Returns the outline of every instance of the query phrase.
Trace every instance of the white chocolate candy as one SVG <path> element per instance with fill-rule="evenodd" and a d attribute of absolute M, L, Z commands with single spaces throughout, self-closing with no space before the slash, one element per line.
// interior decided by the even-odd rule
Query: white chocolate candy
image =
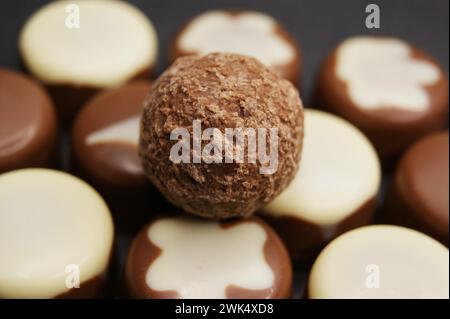
<path fill-rule="evenodd" d="M 412 57 L 412 48 L 404 41 L 389 38 L 359 37 L 353 37 L 342 43 L 338 48 L 335 73 L 337 77 L 348 85 L 348 94 L 355 105 L 366 110 L 374 110 L 386 107 L 393 107 L 400 110 L 415 112 L 424 112 L 429 108 L 430 100 L 425 88 L 437 82 L 440 77 L 440 70 L 429 62 Z"/>
<path fill-rule="evenodd" d="M 265 213 L 274 216 L 289 216 L 324 226 L 333 225 L 340 222 L 376 195 L 380 186 L 381 176 L 379 160 L 370 142 L 359 130 L 345 120 L 331 114 L 306 108 L 304 115 L 304 141 L 299 171 L 288 187 L 274 200 L 262 209 Z"/>
<path fill-rule="evenodd" d="M 295 58 L 295 49 L 282 36 L 276 33 L 277 23 L 273 18 L 265 14 L 254 12 L 244 12 L 233 15 L 227 12 L 219 11 L 209 11 L 196 18 L 188 25 L 179 38 L 177 45 L 184 51 L 197 53 L 202 55 L 213 52 L 221 52 L 236 53 L 254 57 L 258 59 L 263 63 L 269 66 L 282 65 L 287 64 Z"/>
<path fill-rule="evenodd" d="M 86 143 L 89 145 L 93 145 L 105 143 L 118 142 L 126 143 L 137 147 L 139 137 L 140 117 L 136 116 L 118 122 L 99 130 L 92 133 L 87 136 Z"/>
<path fill-rule="evenodd" d="M 260 224 L 253 222 L 244 222 L 225 228 L 216 222 L 193 220 L 178 218 L 169 218 L 156 221 L 148 230 L 148 239 L 162 250 L 162 254 L 151 264 L 146 275 L 146 283 L 152 290 L 165 290 L 176 291 L 183 298 L 226 298 L 226 288 L 231 285 L 251 290 L 271 289 L 274 281 L 274 273 L 266 259 L 264 248 L 267 238 L 266 230 Z"/>
<path fill-rule="evenodd" d="M 69 291 L 67 283 L 71 283 L 69 276 L 77 274 L 73 265 L 78 266 L 81 285 L 88 280 L 104 275 L 110 261 L 113 239 L 113 224 L 109 210 L 102 198 L 89 185 L 77 178 L 66 173 L 44 169 L 23 169 L 0 175 L 0 298 L 52 298 Z"/>
<path fill-rule="evenodd" d="M 146 16 L 136 8 L 125 2 L 119 1 L 91 0 L 89 1 L 59 1 L 53 2 L 41 8 L 26 23 L 22 31 L 19 44 L 22 56 L 27 66 L 36 77 L 46 83 L 69 84 L 99 87 L 107 87 L 122 84 L 139 73 L 148 69 L 154 64 L 157 53 L 157 37 L 153 26 Z M 78 17 L 79 28 L 75 25 Z"/>
<path fill-rule="evenodd" d="M 313 265 L 309 280 L 308 294 L 310 298 L 444 298 L 449 299 L 449 252 L 447 248 L 433 239 L 419 232 L 403 227 L 383 225 L 376 225 L 359 228 L 346 233 L 331 242 L 322 252 Z"/>

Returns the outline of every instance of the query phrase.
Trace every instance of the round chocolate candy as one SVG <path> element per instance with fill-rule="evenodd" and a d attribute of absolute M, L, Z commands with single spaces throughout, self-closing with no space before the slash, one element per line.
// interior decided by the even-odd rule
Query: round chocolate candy
<path fill-rule="evenodd" d="M 59 112 L 64 120 L 70 119 L 81 105 L 85 103 L 90 96 L 102 89 L 116 86 L 138 77 L 148 77 L 155 63 L 158 46 L 157 36 L 153 25 L 145 15 L 131 4 L 121 1 L 110 1 L 92 0 L 90 1 L 56 1 L 43 6 L 28 19 L 21 32 L 19 44 L 22 59 L 31 73 L 48 87 Z"/>
<path fill-rule="evenodd" d="M 110 206 L 116 219 L 121 226 L 139 224 L 139 229 L 148 219 L 148 209 L 154 206 L 155 202 L 154 197 L 158 195 L 146 177 L 142 165 L 138 152 L 139 130 L 140 120 L 143 108 L 143 102 L 150 89 L 151 83 L 146 81 L 138 81 L 124 86 L 106 91 L 95 96 L 83 107 L 76 119 L 72 130 L 73 168 L 76 173 L 91 184 L 103 195 Z"/>
<path fill-rule="evenodd" d="M 447 248 L 433 239 L 417 231 L 397 226 L 383 225 L 375 225 L 360 228 L 347 232 L 330 243 L 321 253 L 313 265 L 309 278 L 307 296 L 313 299 L 342 299 L 371 299 L 442 298 L 449 299 L 449 252 Z"/>
<path fill-rule="evenodd" d="M 42 298 L 75 297 L 79 298 L 98 297 L 103 295 L 113 246 L 113 225 L 109 210 L 105 203 L 95 190 L 81 180 L 66 173 L 45 169 L 22 169 L 0 175 L 0 298 Z"/>
<path fill-rule="evenodd" d="M 147 176 L 170 202 L 188 212 L 212 218 L 248 217 L 282 191 L 294 177 L 300 156 L 303 132 L 303 111 L 298 92 L 290 82 L 282 78 L 254 58 L 235 54 L 221 53 L 212 53 L 204 56 L 190 56 L 180 58 L 158 78 L 146 99 L 142 120 L 139 149 Z"/>
<path fill-rule="evenodd" d="M 299 47 L 294 39 L 280 23 L 270 16 L 259 12 L 249 11 L 234 11 L 214 10 L 202 13 L 187 23 L 179 32 L 172 45 L 171 52 L 172 60 L 184 55 L 197 54 L 201 55 L 214 52 L 223 52 L 236 53 L 251 56 L 256 58 L 266 65 L 275 69 L 280 75 L 298 85 L 301 61 L 301 55 Z"/>
<path fill-rule="evenodd" d="M 287 251 L 278 237 L 266 224 L 257 218 L 244 219 L 221 223 L 202 219 L 172 216 L 158 218 L 142 229 L 133 242 L 126 261 L 125 278 L 128 294 L 135 298 L 253 298 L 289 298 L 291 293 L 292 269 Z"/>
<path fill-rule="evenodd" d="M 339 45 L 324 62 L 320 72 L 317 88 L 317 102 L 318 106 L 345 118 L 361 129 L 373 143 L 384 163 L 389 164 L 416 139 L 427 133 L 444 127 L 447 121 L 448 107 L 448 80 L 442 69 L 430 56 L 401 39 L 363 36 L 348 39 Z"/>
<path fill-rule="evenodd" d="M 403 156 L 398 165 L 393 182 L 387 196 L 386 202 L 383 212 L 384 221 L 417 229 L 437 239 L 448 246 L 449 242 L 449 132 L 445 131 L 428 135 L 415 143 Z"/>
<path fill-rule="evenodd" d="M 366 137 L 356 128 L 346 121 L 336 116 L 320 111 L 305 109 L 305 128 L 303 149 L 299 169 L 293 181 L 283 192 L 270 203 L 262 209 L 262 215 L 275 229 L 284 241 L 293 259 L 302 263 L 310 261 L 326 243 L 345 231 L 368 223 L 371 219 L 381 180 L 380 164 L 374 148 Z"/>
<path fill-rule="evenodd" d="M 37 83 L 25 76 L 15 72 L 0 68 L 0 173 L 16 169 L 28 167 L 50 167 L 57 164 L 57 122 L 55 112 L 51 101 L 43 89 Z"/>

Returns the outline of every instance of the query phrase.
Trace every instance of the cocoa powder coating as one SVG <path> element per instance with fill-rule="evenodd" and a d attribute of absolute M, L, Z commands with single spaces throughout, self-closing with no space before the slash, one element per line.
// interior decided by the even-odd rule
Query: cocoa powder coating
<path fill-rule="evenodd" d="M 274 72 L 255 59 L 237 54 L 213 53 L 201 57 L 193 56 L 179 58 L 172 66 L 161 75 L 152 88 L 145 101 L 140 134 L 140 154 L 146 174 L 151 181 L 170 202 L 188 212 L 206 217 L 217 218 L 244 217 L 252 215 L 257 209 L 271 200 L 283 190 L 291 181 L 297 169 L 301 154 L 303 131 L 303 115 L 302 104 L 298 92 L 290 82 L 281 78 Z M 209 128 L 218 128 L 223 134 L 226 128 L 253 128 L 257 132 L 259 128 L 267 128 L 266 145 L 268 155 L 270 150 L 269 128 L 278 128 L 278 168 L 273 174 L 260 174 L 261 162 L 249 163 L 246 150 L 244 163 L 204 163 L 175 163 L 169 159 L 172 146 L 178 142 L 170 139 L 171 131 L 177 128 L 186 128 L 190 132 L 192 146 L 194 120 L 200 120 L 202 130 Z M 193 157 L 193 147 L 190 151 L 191 160 Z M 208 141 L 202 141 L 202 149 Z"/>

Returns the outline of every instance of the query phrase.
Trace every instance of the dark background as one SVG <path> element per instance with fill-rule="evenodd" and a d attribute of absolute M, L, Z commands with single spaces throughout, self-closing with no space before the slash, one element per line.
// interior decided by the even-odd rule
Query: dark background
<path fill-rule="evenodd" d="M 363 33 L 395 36 L 405 39 L 434 56 L 448 74 L 449 60 L 449 0 L 443 0 L 250 0 L 129 0 L 150 17 L 157 31 L 160 43 L 157 71 L 158 75 L 167 65 L 167 50 L 169 43 L 180 26 L 193 16 L 205 10 L 216 8 L 253 9 L 265 12 L 277 18 L 299 42 L 303 53 L 303 69 L 301 91 L 305 104 L 309 106 L 316 71 L 320 62 L 338 42 L 349 36 Z M 38 0 L 1 0 L 0 5 L 0 66 L 20 68 L 17 46 L 18 35 L 24 22 L 35 10 L 48 1 Z M 381 28 L 368 30 L 365 26 L 365 7 L 371 3 L 379 4 L 381 13 Z"/>
<path fill-rule="evenodd" d="M 252 9 L 265 12 L 277 18 L 299 42 L 303 56 L 303 67 L 301 83 L 301 94 L 306 106 L 310 106 L 316 71 L 320 63 L 331 50 L 342 40 L 352 35 L 369 34 L 395 36 L 405 39 L 433 56 L 443 67 L 447 74 L 449 66 L 449 0 L 270 0 L 132 0 L 131 2 L 141 9 L 152 21 L 157 31 L 160 44 L 157 74 L 161 73 L 168 64 L 167 51 L 170 42 L 180 26 L 197 14 L 209 9 L 227 8 L 232 9 Z M 26 19 L 36 10 L 48 1 L 42 0 L 0 0 L 0 67 L 21 69 L 17 46 L 19 32 Z M 365 7 L 372 2 L 380 6 L 381 29 L 367 29 L 365 25 Z M 306 277 L 306 271 L 296 271 L 294 281 L 295 290 L 293 298 L 300 298 Z M 131 237 L 119 234 L 119 259 L 123 262 Z M 67 137 L 63 133 L 62 140 L 63 169 L 67 169 L 68 144 Z M 385 175 L 384 182 L 388 180 Z"/>

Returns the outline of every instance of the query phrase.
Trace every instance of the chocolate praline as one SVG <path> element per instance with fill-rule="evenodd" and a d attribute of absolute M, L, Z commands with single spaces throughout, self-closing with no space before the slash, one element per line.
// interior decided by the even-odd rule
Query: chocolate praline
<path fill-rule="evenodd" d="M 47 87 L 55 103 L 58 112 L 64 123 L 68 124 L 79 108 L 94 94 L 104 89 L 121 85 L 133 79 L 149 76 L 156 60 L 158 45 L 155 29 L 149 19 L 139 10 L 127 2 L 92 0 L 90 1 L 58 1 L 47 4 L 35 12 L 25 23 L 20 34 L 19 47 L 22 59 L 27 69 L 32 74 Z"/>
<path fill-rule="evenodd" d="M 114 229 L 109 209 L 104 201 L 92 187 L 79 179 L 66 173 L 45 169 L 22 169 L 0 175 L 0 298 L 82 298 L 101 297 L 105 295 L 112 256 Z"/>
<path fill-rule="evenodd" d="M 297 91 L 290 82 L 282 78 L 253 58 L 235 54 L 213 53 L 202 57 L 192 56 L 179 58 L 154 84 L 146 100 L 142 120 L 140 140 L 140 153 L 147 176 L 152 182 L 171 203 L 191 213 L 214 218 L 242 217 L 251 215 L 260 207 L 272 199 L 289 184 L 296 172 L 301 150 L 303 131 L 303 117 L 302 104 Z M 270 160 L 264 160 L 260 154 L 264 148 L 260 146 L 252 161 L 245 153 L 250 154 L 252 149 L 246 144 L 239 146 L 236 137 L 240 131 L 243 138 L 254 131 L 254 145 L 262 141 Z M 207 127 L 215 133 L 209 143 L 203 142 Z M 233 140 L 223 134 L 227 130 L 235 130 Z M 182 158 L 176 150 L 180 143 L 184 144 Z M 206 151 L 213 143 L 214 147 L 211 152 Z M 244 155 L 242 162 L 236 154 Z"/>
<path fill-rule="evenodd" d="M 158 206 L 163 204 L 162 197 L 146 178 L 138 152 L 139 128 L 143 107 L 143 102 L 151 87 L 151 83 L 147 81 L 138 81 L 120 87 L 102 92 L 91 99 L 81 110 L 74 123 L 72 131 L 72 167 L 74 172 L 95 187 L 105 198 L 112 210 L 115 220 L 122 230 L 137 230 L 146 222 L 151 214 Z"/>
<path fill-rule="evenodd" d="M 355 229 L 344 234 L 332 241 L 320 254 L 314 263 L 309 276 L 307 291 L 307 296 L 312 299 L 449 299 L 449 252 L 447 248 L 432 238 L 420 232 L 403 227 L 388 225 L 373 225 Z"/>
<path fill-rule="evenodd" d="M 423 232 L 435 238 L 448 246 L 449 242 L 449 135 L 448 131 L 427 135 L 412 145 L 402 157 L 398 165 L 383 208 L 381 217 L 384 222 L 397 224 L 413 228 Z"/>
<path fill-rule="evenodd" d="M 448 80 L 441 66 L 429 55 L 403 40 L 393 38 L 361 36 L 350 38 L 341 43 L 324 61 L 318 77 L 315 105 L 345 118 L 362 130 L 373 143 L 385 167 L 390 168 L 402 152 L 418 138 L 430 132 L 445 128 L 448 116 Z"/>
<path fill-rule="evenodd" d="M 291 34 L 277 21 L 267 14 L 255 11 L 210 10 L 193 18 L 183 26 L 172 43 L 170 51 L 171 60 L 175 61 L 178 57 L 196 54 L 203 55 L 208 53 L 217 52 L 235 53 L 255 57 L 267 66 L 272 68 L 281 76 L 289 80 L 295 85 L 299 85 L 299 75 L 301 71 L 301 52 L 298 44 Z"/>
<path fill-rule="evenodd" d="M 52 103 L 47 94 L 41 86 L 33 80 L 22 74 L 6 69 L 0 68 L 0 173 L 16 169 L 28 167 L 51 167 L 56 166 L 58 162 L 57 149 L 57 121 L 55 111 Z"/>
<path fill-rule="evenodd" d="M 172 216 L 157 218 L 143 228 L 132 243 L 126 262 L 125 279 L 128 295 L 134 298 L 148 298 L 155 299 L 178 298 L 182 299 L 197 298 L 270 299 L 289 298 L 291 294 L 292 278 L 292 269 L 287 251 L 273 230 L 258 218 L 242 219 L 229 222 L 219 222 L 191 217 Z"/>
<path fill-rule="evenodd" d="M 348 122 L 336 116 L 325 112 L 305 108 L 305 133 L 300 167 L 294 179 L 286 189 L 270 203 L 261 209 L 261 216 L 271 224 L 283 240 L 287 247 L 293 260 L 300 266 L 307 266 L 327 243 L 342 233 L 349 230 L 369 223 L 372 218 L 381 181 L 381 172 L 379 160 L 373 147 L 368 139 L 355 127 Z"/>

